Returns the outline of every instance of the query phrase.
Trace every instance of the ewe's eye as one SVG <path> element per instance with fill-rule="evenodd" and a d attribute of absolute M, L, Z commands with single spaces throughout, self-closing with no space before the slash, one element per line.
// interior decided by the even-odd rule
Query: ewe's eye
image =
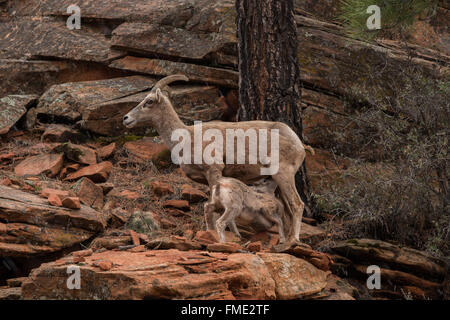
<path fill-rule="evenodd" d="M 145 108 L 151 106 L 153 103 L 154 102 L 150 99 L 148 99 L 143 106 Z"/>

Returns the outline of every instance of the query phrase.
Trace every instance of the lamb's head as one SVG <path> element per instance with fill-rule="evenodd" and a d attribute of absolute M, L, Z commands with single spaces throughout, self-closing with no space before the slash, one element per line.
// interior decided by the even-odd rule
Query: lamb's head
<path fill-rule="evenodd" d="M 189 79 L 183 75 L 171 75 L 159 80 L 154 86 L 149 94 L 134 108 L 123 117 L 123 123 L 125 127 L 132 128 L 141 123 L 147 123 L 150 125 L 157 119 L 163 116 L 164 114 L 171 105 L 168 95 L 164 92 L 164 88 L 173 82 L 182 80 L 183 81 L 188 81 Z"/>

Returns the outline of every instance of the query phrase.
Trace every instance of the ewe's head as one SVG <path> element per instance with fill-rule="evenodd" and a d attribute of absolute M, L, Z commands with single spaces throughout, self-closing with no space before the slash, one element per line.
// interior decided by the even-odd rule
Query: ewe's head
<path fill-rule="evenodd" d="M 189 79 L 183 75 L 172 75 L 159 80 L 154 86 L 149 94 L 144 99 L 144 100 L 123 117 L 123 125 L 128 128 L 132 128 L 141 123 L 148 123 L 150 124 L 161 116 L 165 114 L 167 109 L 171 105 L 168 97 L 163 91 L 166 86 L 173 82 L 182 80 L 183 81 L 188 81 Z"/>

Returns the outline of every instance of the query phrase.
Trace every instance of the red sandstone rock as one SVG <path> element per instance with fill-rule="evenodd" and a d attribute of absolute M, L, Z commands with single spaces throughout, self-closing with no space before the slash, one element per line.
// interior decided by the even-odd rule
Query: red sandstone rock
<path fill-rule="evenodd" d="M 72 188 L 82 203 L 91 207 L 100 211 L 103 207 L 104 196 L 102 187 L 98 186 L 88 178 L 84 177 L 76 183 L 74 185 Z"/>
<path fill-rule="evenodd" d="M 12 181 L 8 178 L 7 177 L 0 180 L 0 185 L 9 186 L 12 184 Z"/>
<path fill-rule="evenodd" d="M 108 161 L 88 166 L 69 175 L 63 180 L 68 181 L 77 180 L 83 177 L 86 177 L 90 179 L 95 183 L 100 182 L 98 183 L 106 182 L 113 167 L 112 163 Z"/>
<path fill-rule="evenodd" d="M 42 190 L 40 196 L 48 199 L 51 195 L 55 195 L 59 197 L 61 201 L 65 198 L 70 196 L 74 196 L 74 193 L 70 191 L 54 189 L 50 188 L 46 188 Z"/>
<path fill-rule="evenodd" d="M 84 257 L 85 261 L 80 267 L 83 284 L 80 290 L 69 290 L 66 284 L 67 278 L 59 276 L 67 268 L 65 263 L 71 261 L 70 257 L 63 258 L 61 262 L 44 263 L 39 268 L 34 269 L 22 285 L 24 299 L 38 299 L 43 296 L 49 299 L 125 299 L 290 299 L 306 298 L 322 291 L 327 285 L 327 273 L 319 270 L 307 262 L 287 254 L 261 253 L 256 254 L 242 253 L 231 254 L 193 250 L 185 251 L 171 250 L 155 250 L 142 252 L 124 251 L 110 251 L 100 252 Z"/>
<path fill-rule="evenodd" d="M 140 245 L 140 240 L 138 235 L 135 231 L 131 230 L 129 230 L 129 233 L 131 237 L 133 244 L 134 245 L 138 245 L 136 246 Z"/>
<path fill-rule="evenodd" d="M 42 141 L 51 142 L 66 142 L 70 141 L 75 143 L 79 142 L 83 142 L 86 138 L 85 136 L 78 131 L 64 125 L 58 124 L 52 124 L 48 126 L 42 136 Z"/>
<path fill-rule="evenodd" d="M 106 159 L 112 156 L 114 153 L 116 149 L 116 145 L 114 142 L 110 144 L 97 149 L 97 154 L 100 159 Z"/>
<path fill-rule="evenodd" d="M 60 144 L 53 148 L 53 151 L 60 153 L 64 153 L 67 159 L 77 162 L 82 164 L 93 165 L 97 163 L 97 155 L 96 151 L 91 148 L 87 147 L 88 146 L 74 144 L 69 142 L 69 143 Z"/>
<path fill-rule="evenodd" d="M 61 207 L 63 206 L 62 202 L 59 196 L 53 193 L 49 195 L 48 200 L 49 204 L 54 206 Z"/>
<path fill-rule="evenodd" d="M 179 209 L 184 211 L 188 211 L 191 209 L 189 205 L 188 201 L 184 200 L 167 200 L 162 204 L 164 208 L 165 207 L 169 207 Z"/>
<path fill-rule="evenodd" d="M 257 242 L 253 242 L 249 244 L 248 243 L 247 249 L 252 252 L 257 252 L 261 251 L 262 247 L 262 245 L 261 241 L 255 241 Z"/>
<path fill-rule="evenodd" d="M 208 196 L 203 192 L 199 190 L 192 187 L 191 185 L 186 184 L 182 186 L 181 195 L 182 193 L 182 199 L 189 201 L 189 203 L 198 203 L 196 202 L 204 201 L 208 199 Z"/>
<path fill-rule="evenodd" d="M 207 246 L 207 250 L 210 251 L 216 252 L 233 253 L 240 252 L 238 251 L 243 250 L 242 246 L 236 243 L 230 242 L 227 242 L 223 243 L 216 243 L 208 244 Z"/>
<path fill-rule="evenodd" d="M 33 156 L 28 158 L 19 163 L 15 168 L 14 171 L 17 176 L 34 176 L 42 174 L 46 174 L 50 177 L 56 176 L 62 168 L 63 163 L 64 159 L 63 154 L 41 154 L 43 155 Z"/>
<path fill-rule="evenodd" d="M 0 186 L 0 221 L 9 221 L 5 224 L 0 224 L 0 256 L 17 257 L 30 259 L 35 256 L 39 256 L 60 251 L 65 248 L 69 248 L 90 238 L 95 234 L 104 230 L 106 223 L 104 215 L 86 206 L 81 206 L 81 210 L 71 210 L 61 207 L 50 206 L 47 200 L 33 194 L 24 192 L 5 186 Z"/>
<path fill-rule="evenodd" d="M 93 250 L 91 249 L 85 249 L 87 250 L 83 250 L 72 252 L 72 255 L 76 257 L 84 257 L 91 256 L 93 254 Z"/>
<path fill-rule="evenodd" d="M 145 138 L 141 140 L 126 142 L 124 145 L 124 147 L 131 156 L 139 160 L 143 161 L 147 161 L 152 160 L 153 156 L 165 150 L 168 150 L 164 144 L 158 144 Z"/>
<path fill-rule="evenodd" d="M 80 199 L 77 197 L 67 197 L 62 200 L 62 205 L 67 208 L 72 209 L 79 209 L 81 208 Z"/>
<path fill-rule="evenodd" d="M 112 267 L 112 263 L 108 261 L 102 261 L 98 263 L 98 267 L 103 271 L 109 271 Z"/>
<path fill-rule="evenodd" d="M 159 181 L 152 181 L 150 185 L 151 189 L 156 195 L 162 197 L 171 194 L 175 193 L 174 192 L 173 188 L 167 183 Z"/>

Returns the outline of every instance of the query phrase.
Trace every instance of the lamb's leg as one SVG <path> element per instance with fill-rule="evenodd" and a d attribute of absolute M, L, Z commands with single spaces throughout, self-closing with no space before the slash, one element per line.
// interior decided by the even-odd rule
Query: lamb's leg
<path fill-rule="evenodd" d="M 239 212 L 234 208 L 230 207 L 226 208 L 225 209 L 225 210 L 221 217 L 216 221 L 216 229 L 219 237 L 219 241 L 222 242 L 226 242 L 225 233 L 225 229 L 228 224 L 232 221 L 233 221 L 236 216 Z"/>
<path fill-rule="evenodd" d="M 214 204 L 210 203 L 211 202 L 206 202 L 204 206 L 204 213 L 205 223 L 208 231 L 209 230 L 215 230 L 214 218 L 214 214 L 215 208 Z"/>
<path fill-rule="evenodd" d="M 283 223 L 282 220 L 281 216 L 278 216 L 273 218 L 276 220 L 277 228 L 278 226 L 279 238 L 280 239 L 279 241 L 280 243 L 284 243 L 286 240 Z"/>
<path fill-rule="evenodd" d="M 288 238 L 287 242 L 291 244 L 300 242 L 299 237 L 301 229 L 301 222 L 304 208 L 304 204 L 297 192 L 295 185 L 294 174 L 287 174 L 287 172 L 280 172 L 272 177 L 276 182 L 280 190 L 280 194 L 283 201 L 285 205 L 285 212 L 288 212 L 292 219 L 292 225 L 289 231 Z"/>
<path fill-rule="evenodd" d="M 282 219 L 282 214 L 284 214 L 284 209 L 282 206 L 277 209 L 277 211 L 272 213 L 266 210 L 263 210 L 262 212 L 265 218 L 274 225 L 276 225 L 278 229 L 279 237 L 279 241 L 280 243 L 284 243 L 286 241 L 284 229 L 284 225 Z"/>

